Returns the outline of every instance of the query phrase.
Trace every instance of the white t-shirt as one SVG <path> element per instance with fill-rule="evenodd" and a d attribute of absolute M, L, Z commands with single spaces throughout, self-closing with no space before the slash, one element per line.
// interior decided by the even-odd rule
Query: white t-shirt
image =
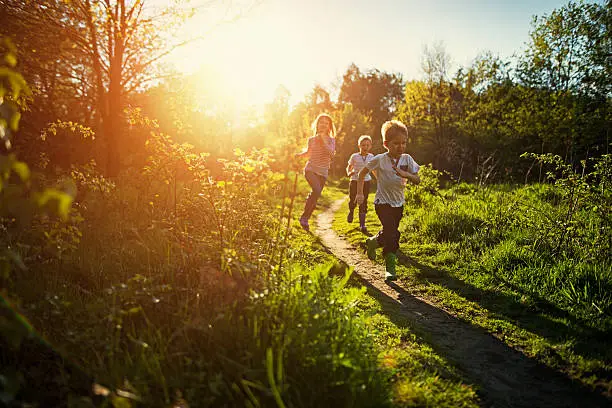
<path fill-rule="evenodd" d="M 376 156 L 366 163 L 366 167 L 370 170 L 375 172 L 377 179 L 377 189 L 374 202 L 376 204 L 388 204 L 394 207 L 399 207 L 404 205 L 405 201 L 404 190 L 407 180 L 399 176 L 392 167 L 394 161 L 387 152 Z M 402 170 L 415 174 L 419 171 L 420 167 L 409 154 L 402 154 L 399 158 L 396 166 Z"/>
<path fill-rule="evenodd" d="M 352 177 L 351 175 L 350 180 L 358 180 L 358 175 L 360 171 L 364 168 L 367 162 L 371 160 L 375 156 L 371 153 L 369 153 L 364 157 L 359 153 L 355 153 L 351 155 L 348 161 L 348 165 L 352 166 L 353 172 Z M 364 179 L 364 181 L 371 181 L 371 175 L 367 174 Z"/>

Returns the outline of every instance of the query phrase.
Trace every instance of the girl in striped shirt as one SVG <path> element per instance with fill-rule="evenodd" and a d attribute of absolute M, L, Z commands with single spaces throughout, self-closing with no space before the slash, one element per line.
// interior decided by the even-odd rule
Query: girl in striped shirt
<path fill-rule="evenodd" d="M 312 126 L 314 135 L 308 139 L 307 147 L 303 152 L 296 154 L 296 159 L 307 155 L 309 158 L 304 169 L 304 175 L 311 188 L 311 192 L 308 195 L 305 203 L 304 210 L 299 220 L 301 226 L 307 231 L 309 231 L 309 219 L 315 208 L 326 181 L 332 157 L 335 153 L 335 135 L 336 131 L 332 119 L 328 114 L 322 113 L 317 116 Z"/>

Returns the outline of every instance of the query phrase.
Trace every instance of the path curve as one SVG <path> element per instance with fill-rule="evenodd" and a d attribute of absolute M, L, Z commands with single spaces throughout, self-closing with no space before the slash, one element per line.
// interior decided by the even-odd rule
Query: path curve
<path fill-rule="evenodd" d="M 382 301 L 386 311 L 398 312 L 412 324 L 418 332 L 426 333 L 425 338 L 439 354 L 447 358 L 464 373 L 468 381 L 474 383 L 486 407 L 610 407 L 612 402 L 601 395 L 593 393 L 560 373 L 533 360 L 502 342 L 483 329 L 461 320 L 441 309 L 425 298 L 413 295 L 410 288 L 399 282 L 389 283 L 384 282 L 384 267 L 369 260 L 362 251 L 338 236 L 332 228 L 333 215 L 340 207 L 345 199 L 339 199 L 317 216 L 315 233 L 326 247 L 341 261 L 354 268 L 354 275 L 378 298 Z"/>

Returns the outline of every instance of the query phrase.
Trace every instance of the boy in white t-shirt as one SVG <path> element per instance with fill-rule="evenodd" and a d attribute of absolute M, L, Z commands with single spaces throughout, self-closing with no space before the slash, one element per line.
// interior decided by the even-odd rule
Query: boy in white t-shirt
<path fill-rule="evenodd" d="M 357 186 L 356 201 L 359 205 L 364 201 L 363 186 L 366 175 L 371 171 L 375 171 L 377 179 L 377 189 L 374 204 L 377 215 L 382 225 L 381 229 L 376 236 L 366 239 L 367 256 L 374 261 L 376 254 L 375 249 L 382 246 L 386 269 L 385 280 L 392 280 L 396 278 L 397 251 L 399 247 L 400 234 L 398 229 L 400 221 L 403 215 L 403 206 L 405 202 L 404 190 L 407 180 L 415 184 L 421 183 L 418 173 L 420 167 L 409 154 L 404 153 L 406 147 L 408 131 L 405 125 L 401 121 L 393 120 L 384 123 L 381 129 L 383 144 L 388 152 L 373 157 L 359 173 Z"/>
<path fill-rule="evenodd" d="M 358 140 L 359 152 L 352 154 L 348 161 L 346 172 L 350 179 L 349 190 L 349 212 L 347 216 L 347 222 L 352 224 L 354 210 L 357 205 L 355 198 L 357 190 L 357 185 L 359 172 L 364 168 L 367 162 L 371 160 L 374 156 L 370 151 L 372 146 L 372 140 L 370 136 L 366 135 L 361 135 Z M 367 235 L 368 233 L 365 224 L 367 209 L 367 204 L 370 187 L 371 176 L 367 174 L 364 179 L 364 184 L 363 189 L 364 199 L 363 203 L 359 204 L 359 215 L 360 231 Z"/>

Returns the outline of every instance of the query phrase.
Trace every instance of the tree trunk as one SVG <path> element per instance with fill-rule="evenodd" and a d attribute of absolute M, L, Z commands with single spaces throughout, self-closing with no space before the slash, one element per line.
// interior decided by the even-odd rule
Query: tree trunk
<path fill-rule="evenodd" d="M 127 26 L 125 12 L 126 12 L 124 0 L 118 0 L 115 6 L 113 24 L 108 24 L 109 37 L 109 49 L 111 57 L 109 67 L 109 88 L 107 98 L 107 113 L 104 125 L 104 134 L 107 144 L 107 149 L 106 172 L 109 177 L 116 177 L 119 173 L 121 169 L 120 140 L 122 134 L 123 114 L 123 98 L 122 87 L 123 67 Z"/>

